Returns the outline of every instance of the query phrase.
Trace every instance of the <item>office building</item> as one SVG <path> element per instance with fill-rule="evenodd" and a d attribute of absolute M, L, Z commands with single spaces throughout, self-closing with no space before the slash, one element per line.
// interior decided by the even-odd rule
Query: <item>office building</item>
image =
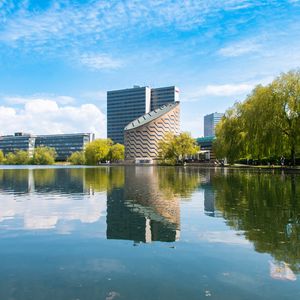
<path fill-rule="evenodd" d="M 175 102 L 179 102 L 179 89 L 175 86 L 169 86 L 171 87 L 167 87 L 155 88 L 151 89 L 151 111 L 152 111 L 159 108 L 160 107 L 169 103 Z"/>
<path fill-rule="evenodd" d="M 107 137 L 112 139 L 114 142 L 124 144 L 124 127 L 132 121 L 168 103 L 174 102 L 179 100 L 179 89 L 174 86 L 152 89 L 149 87 L 143 87 L 135 86 L 134 88 L 110 91 L 107 92 Z"/>
<path fill-rule="evenodd" d="M 94 139 L 94 135 L 89 133 L 79 133 L 75 134 L 64 134 L 44 135 L 40 135 L 36 137 L 35 147 L 47 147 L 54 148 L 57 154 L 56 161 L 66 161 L 69 156 L 73 153 L 79 151 L 83 151 L 86 145 Z"/>
<path fill-rule="evenodd" d="M 125 160 L 133 160 L 137 163 L 153 163 L 153 160 L 157 159 L 159 154 L 158 151 L 158 144 L 168 132 L 175 134 L 179 134 L 180 130 L 180 106 L 179 102 L 174 102 L 163 106 L 148 113 L 131 122 L 126 126 L 124 131 L 125 143 Z"/>
<path fill-rule="evenodd" d="M 65 161 L 73 152 L 80 151 L 84 150 L 86 144 L 90 142 L 94 139 L 94 135 L 89 133 L 67 134 L 41 135 L 33 135 L 19 132 L 12 135 L 0 136 L 0 151 L 1 149 L 5 155 L 10 152 L 14 152 L 19 150 L 28 151 L 30 157 L 32 156 L 36 147 L 49 147 L 54 148 L 57 154 L 56 160 L 61 161 Z"/>
<path fill-rule="evenodd" d="M 204 137 L 216 136 L 215 135 L 215 128 L 216 126 L 220 121 L 224 115 L 223 113 L 218 113 L 217 112 L 204 116 Z"/>
<path fill-rule="evenodd" d="M 12 135 L 0 136 L 0 149 L 5 155 L 10 152 L 14 152 L 18 150 L 28 151 L 29 155 L 32 156 L 35 146 L 35 136 L 25 133 L 19 132 Z"/>

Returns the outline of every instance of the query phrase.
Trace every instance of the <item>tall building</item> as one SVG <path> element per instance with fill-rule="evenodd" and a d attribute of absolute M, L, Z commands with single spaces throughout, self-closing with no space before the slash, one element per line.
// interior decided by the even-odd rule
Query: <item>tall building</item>
<path fill-rule="evenodd" d="M 155 110 L 164 105 L 169 104 L 167 103 L 178 102 L 179 100 L 179 89 L 175 86 L 169 86 L 171 87 L 167 87 L 155 88 L 151 89 L 151 111 Z"/>
<path fill-rule="evenodd" d="M 215 136 L 215 128 L 216 126 L 220 121 L 224 115 L 223 113 L 218 113 L 217 112 L 207 115 L 204 116 L 204 137 Z"/>
<path fill-rule="evenodd" d="M 132 121 L 160 107 L 168 103 L 174 102 L 179 100 L 179 90 L 175 86 L 152 89 L 149 87 L 141 87 L 135 86 L 134 88 L 110 91 L 107 92 L 107 137 L 112 139 L 114 142 L 124 144 L 124 128 Z"/>
<path fill-rule="evenodd" d="M 136 163 L 152 163 L 152 160 L 158 158 L 158 144 L 164 137 L 166 133 L 170 132 L 174 134 L 179 134 L 180 128 L 180 106 L 179 102 L 174 102 L 163 106 L 148 113 L 129 123 L 125 128 L 124 137 L 125 135 L 125 160 L 135 160 Z"/>

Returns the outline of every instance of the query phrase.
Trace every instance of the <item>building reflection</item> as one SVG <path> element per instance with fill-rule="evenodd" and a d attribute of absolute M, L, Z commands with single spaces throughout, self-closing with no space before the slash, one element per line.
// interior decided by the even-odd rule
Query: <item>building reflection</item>
<path fill-rule="evenodd" d="M 179 197 L 175 195 L 165 194 L 159 187 L 159 169 L 152 167 L 131 167 L 125 169 L 125 185 L 121 188 L 117 188 L 113 189 L 107 193 L 107 239 L 120 239 L 131 240 L 137 242 L 150 242 L 154 241 L 173 242 L 179 239 L 180 231 L 180 204 Z"/>
<path fill-rule="evenodd" d="M 0 169 L 0 190 L 14 194 L 39 193 L 49 193 L 56 192 L 54 193 L 74 194 L 78 193 L 81 194 L 85 192 L 84 179 L 84 169 L 49 168 L 45 169 Z"/>

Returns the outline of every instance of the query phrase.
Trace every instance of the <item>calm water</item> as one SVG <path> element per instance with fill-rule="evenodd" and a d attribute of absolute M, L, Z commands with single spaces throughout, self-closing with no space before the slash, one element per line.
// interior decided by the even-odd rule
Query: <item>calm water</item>
<path fill-rule="evenodd" d="M 121 167 L 100 167 L 96 168 L 0 169 L 0 300 L 59 300 L 178 299 L 292 299 L 300 299 L 300 175 L 294 174 L 189 168 Z"/>

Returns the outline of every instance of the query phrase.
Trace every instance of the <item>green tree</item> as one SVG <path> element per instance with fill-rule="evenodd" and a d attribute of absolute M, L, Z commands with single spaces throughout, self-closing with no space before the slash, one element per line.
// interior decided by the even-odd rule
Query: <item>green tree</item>
<path fill-rule="evenodd" d="M 112 140 L 108 139 L 96 139 L 87 145 L 85 149 L 85 153 L 86 163 L 89 165 L 95 165 L 102 161 L 107 160 L 110 149 L 113 144 Z"/>
<path fill-rule="evenodd" d="M 55 149 L 47 147 L 37 147 L 34 152 L 32 160 L 32 163 L 36 165 L 49 165 L 54 164 L 56 156 L 56 154 Z"/>
<path fill-rule="evenodd" d="M 296 161 L 296 156 L 300 154 L 300 71 L 292 71 L 281 75 L 275 79 L 272 83 L 266 86 L 257 86 L 247 98 L 244 102 L 235 104 L 235 106 L 227 111 L 221 122 L 216 126 L 216 139 L 214 147 L 217 157 L 222 158 L 227 157 L 231 163 L 242 158 L 262 160 L 265 159 L 279 158 L 284 155 L 291 158 L 293 165 Z"/>
<path fill-rule="evenodd" d="M 184 133 L 178 134 L 180 135 L 175 135 L 171 133 L 167 133 L 164 138 L 164 139 L 160 141 L 158 145 L 160 158 L 165 161 L 176 162 L 182 161 L 186 157 L 191 155 L 195 155 L 199 150 L 200 152 L 200 147 L 197 145 L 195 140 L 191 137 L 189 133 Z"/>
<path fill-rule="evenodd" d="M 125 149 L 124 145 L 117 143 L 118 144 L 113 144 L 110 148 L 109 155 L 108 153 L 109 160 L 114 161 L 124 160 L 125 154 Z"/>
<path fill-rule="evenodd" d="M 24 165 L 29 164 L 30 160 L 28 151 L 19 150 L 15 152 L 15 164 L 18 165 Z"/>
<path fill-rule="evenodd" d="M 5 157 L 5 164 L 10 165 L 15 165 L 16 163 L 16 157 L 14 153 L 10 152 L 6 154 Z"/>
<path fill-rule="evenodd" d="M 279 130 L 279 134 L 283 135 L 283 137 L 287 139 L 288 146 L 293 164 L 295 166 L 296 152 L 299 148 L 300 138 L 300 70 L 296 71 L 291 71 L 285 74 L 282 74 L 272 82 L 271 87 L 272 92 L 271 97 L 273 105 L 274 115 L 274 121 L 275 125 Z"/>
<path fill-rule="evenodd" d="M 72 163 L 74 165 L 84 165 L 86 163 L 85 154 L 83 151 L 79 151 L 72 153 L 68 159 L 68 162 Z"/>
<path fill-rule="evenodd" d="M 3 152 L 0 150 L 0 164 L 4 163 L 4 159 L 5 159 Z"/>

